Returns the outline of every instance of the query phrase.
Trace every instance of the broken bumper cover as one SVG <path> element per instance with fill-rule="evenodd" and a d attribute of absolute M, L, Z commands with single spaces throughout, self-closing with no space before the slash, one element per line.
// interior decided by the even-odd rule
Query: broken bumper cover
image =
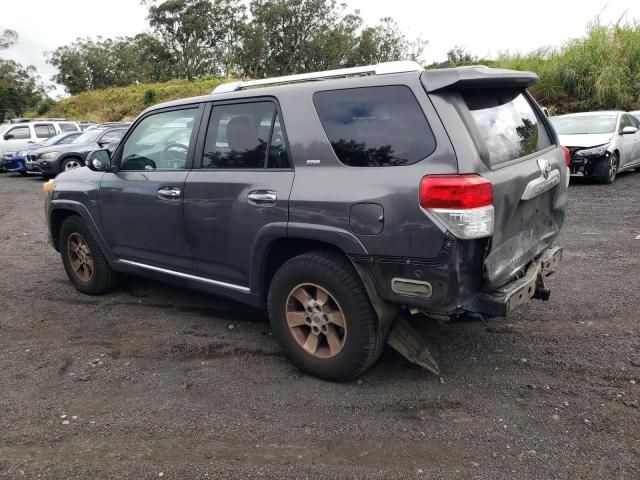
<path fill-rule="evenodd" d="M 547 301 L 551 293 L 544 284 L 544 279 L 556 271 L 562 257 L 562 247 L 548 247 L 542 254 L 528 265 L 522 276 L 492 291 L 480 292 L 465 310 L 471 312 L 478 313 L 493 317 L 499 316 L 504 317 L 523 304 L 528 303 L 531 299 L 536 298 Z"/>

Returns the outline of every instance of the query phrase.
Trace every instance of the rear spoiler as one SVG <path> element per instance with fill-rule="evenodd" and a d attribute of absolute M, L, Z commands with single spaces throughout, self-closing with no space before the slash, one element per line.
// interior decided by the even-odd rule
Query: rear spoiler
<path fill-rule="evenodd" d="M 465 89 L 514 87 L 527 88 L 534 84 L 538 81 L 538 76 L 533 72 L 493 68 L 480 65 L 474 66 L 428 70 L 421 74 L 421 80 L 427 91 L 431 93 L 447 90 L 458 90 Z"/>

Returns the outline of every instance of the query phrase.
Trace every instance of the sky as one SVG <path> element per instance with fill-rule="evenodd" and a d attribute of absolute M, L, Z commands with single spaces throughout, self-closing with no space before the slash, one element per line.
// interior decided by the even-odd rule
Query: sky
<path fill-rule="evenodd" d="M 420 36 L 430 42 L 424 53 L 426 63 L 445 61 L 448 49 L 459 44 L 479 57 L 490 57 L 504 51 L 525 52 L 544 46 L 557 46 L 569 39 L 583 36 L 589 22 L 599 17 L 604 22 L 617 21 L 623 14 L 627 20 L 640 19 L 640 0 L 538 0 L 530 2 L 531 8 L 524 2 L 497 0 L 457 0 L 451 1 L 417 0 L 342 0 L 350 10 L 358 9 L 367 24 L 373 24 L 381 17 L 393 17 L 408 37 Z M 0 31 L 9 28 L 17 31 L 20 37 L 17 45 L 1 54 L 5 58 L 10 58 L 26 65 L 35 65 L 44 83 L 49 83 L 56 70 L 46 63 L 46 54 L 59 46 L 71 43 L 78 37 L 113 37 L 134 35 L 148 29 L 145 7 L 137 0 L 22 0 L 14 3 L 4 0 L 0 2 Z M 55 97 L 65 93 L 59 85 L 51 94 Z"/>

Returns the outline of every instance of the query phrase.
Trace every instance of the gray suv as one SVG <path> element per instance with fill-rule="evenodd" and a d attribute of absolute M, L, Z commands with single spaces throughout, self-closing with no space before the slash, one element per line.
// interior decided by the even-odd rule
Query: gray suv
<path fill-rule="evenodd" d="M 140 114 L 114 152 L 98 149 L 87 156 L 87 167 L 63 173 L 47 185 L 46 212 L 52 244 L 60 252 L 67 275 L 78 290 L 94 296 L 115 289 L 120 273 L 136 273 L 230 298 L 268 311 L 274 333 L 288 357 L 304 371 L 331 380 L 355 379 L 376 361 L 401 310 L 440 318 L 504 316 L 529 299 L 550 297 L 544 280 L 559 264 L 562 249 L 552 245 L 563 223 L 569 174 L 567 150 L 560 146 L 554 130 L 526 89 L 538 79 L 534 73 L 475 67 L 426 71 L 411 61 L 372 66 L 221 85 L 210 95 L 161 104 Z"/>

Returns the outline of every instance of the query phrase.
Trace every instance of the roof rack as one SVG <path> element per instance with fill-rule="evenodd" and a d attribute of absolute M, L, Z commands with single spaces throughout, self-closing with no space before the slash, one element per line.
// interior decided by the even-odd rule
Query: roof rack
<path fill-rule="evenodd" d="M 227 93 L 241 90 L 245 88 L 271 85 L 276 84 L 301 82 L 322 80 L 332 78 L 367 75 L 377 75 L 418 71 L 423 71 L 424 69 L 421 65 L 416 62 L 410 61 L 394 61 L 373 65 L 316 72 L 285 76 L 256 80 L 231 82 L 219 85 L 211 92 L 215 94 Z"/>

